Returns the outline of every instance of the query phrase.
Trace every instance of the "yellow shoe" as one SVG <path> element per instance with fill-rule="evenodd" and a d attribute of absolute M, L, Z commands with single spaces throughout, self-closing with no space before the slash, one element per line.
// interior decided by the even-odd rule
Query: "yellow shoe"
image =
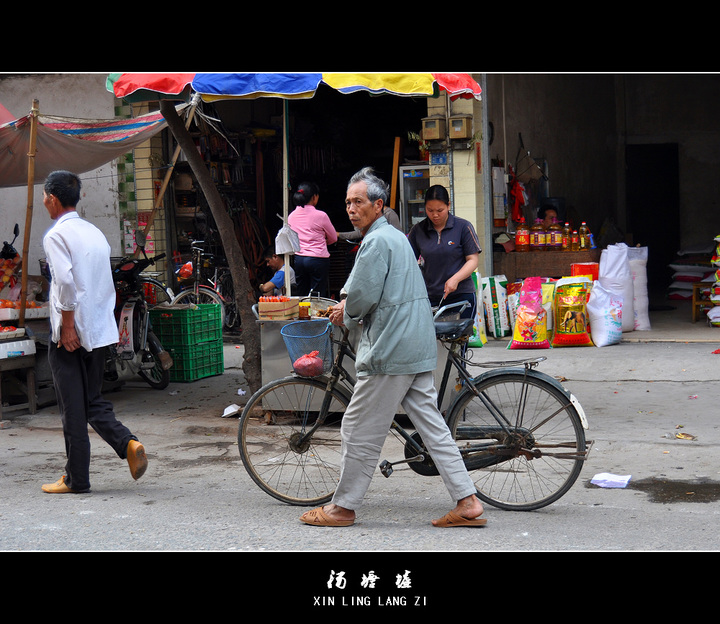
<path fill-rule="evenodd" d="M 57 482 L 49 484 L 44 484 L 42 487 L 42 491 L 48 493 L 81 493 L 80 491 L 74 490 L 69 488 L 65 482 L 65 476 L 63 475 Z M 83 492 L 87 492 L 89 490 L 83 490 Z"/>
<path fill-rule="evenodd" d="M 148 464 L 145 450 L 142 444 L 136 440 L 132 440 L 128 443 L 127 452 L 127 459 L 132 477 L 136 480 L 140 478 L 144 474 Z"/>

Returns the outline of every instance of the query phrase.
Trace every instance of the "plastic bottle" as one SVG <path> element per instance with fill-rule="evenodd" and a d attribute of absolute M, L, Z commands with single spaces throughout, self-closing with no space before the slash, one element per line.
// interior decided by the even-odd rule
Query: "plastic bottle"
<path fill-rule="evenodd" d="M 545 250 L 545 230 L 542 223 L 542 219 L 538 218 L 530 229 L 530 251 L 541 251 Z"/>
<path fill-rule="evenodd" d="M 546 232 L 546 249 L 558 251 L 562 249 L 562 234 L 563 236 L 562 228 L 555 217 L 553 218 L 552 223 Z"/>
<path fill-rule="evenodd" d="M 568 222 L 566 222 L 562 230 L 562 236 L 561 251 L 571 251 L 571 243 L 572 231 Z"/>
<path fill-rule="evenodd" d="M 524 217 L 522 217 L 516 229 L 515 240 L 515 251 L 520 252 L 524 252 L 529 251 L 530 239 L 530 232 L 526 225 Z"/>
<path fill-rule="evenodd" d="M 575 251 L 573 252 L 579 251 L 579 235 L 577 230 L 572 231 L 571 244 L 571 251 Z"/>
<path fill-rule="evenodd" d="M 589 250 L 591 245 L 590 236 L 590 231 L 586 223 L 587 222 L 582 222 L 580 228 L 578 229 L 579 241 L 579 250 L 582 251 Z"/>

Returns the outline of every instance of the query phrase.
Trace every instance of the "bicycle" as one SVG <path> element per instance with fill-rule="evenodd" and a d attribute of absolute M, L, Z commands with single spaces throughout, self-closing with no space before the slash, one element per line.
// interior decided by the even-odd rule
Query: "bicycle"
<path fill-rule="evenodd" d="M 221 322 L 223 328 L 232 329 L 240 324 L 240 316 L 236 308 L 232 278 L 229 268 L 225 267 L 219 267 L 214 263 L 215 255 L 205 252 L 203 247 L 204 241 L 197 241 L 191 243 L 193 274 L 193 283 L 182 288 L 172 300 L 171 304 L 216 304 L 221 306 Z M 212 277 L 205 277 L 202 267 L 212 264 L 214 271 Z"/>
<path fill-rule="evenodd" d="M 453 369 L 458 373 L 461 385 L 443 415 L 476 486 L 478 497 L 486 503 L 505 510 L 522 511 L 536 510 L 555 502 L 568 492 L 577 479 L 590 449 L 585 438 L 587 419 L 577 399 L 555 379 L 535 369 L 545 356 L 513 361 L 475 364 L 461 355 L 462 347 L 472 333 L 473 319 L 443 320 L 440 315 L 461 304 L 451 304 L 434 315 L 436 336 L 448 352 L 438 395 L 440 407 Z M 340 427 L 343 413 L 351 398 L 354 379 L 342 364 L 345 357 L 355 358 L 345 329 L 339 339 L 332 334 L 333 350 L 338 347 L 328 372 L 318 377 L 301 377 L 295 374 L 270 382 L 254 393 L 244 408 L 239 420 L 238 443 L 242 462 L 253 481 L 273 498 L 294 505 L 322 505 L 332 498 L 340 473 L 341 440 Z M 397 414 L 390 430 L 404 446 L 404 457 L 396 461 L 382 460 L 379 471 L 389 478 L 397 464 L 405 464 L 418 474 L 435 477 L 438 473 L 418 434 L 402 427 Z M 476 365 L 493 369 L 475 377 L 468 374 L 467 365 Z"/>

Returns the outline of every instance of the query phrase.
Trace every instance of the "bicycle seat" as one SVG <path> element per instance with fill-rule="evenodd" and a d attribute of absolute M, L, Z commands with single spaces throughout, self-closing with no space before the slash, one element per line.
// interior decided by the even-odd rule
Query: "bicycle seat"
<path fill-rule="evenodd" d="M 461 337 L 473 335 L 473 318 L 467 318 L 455 320 L 438 320 L 434 321 L 436 337 L 442 340 L 455 340 Z"/>

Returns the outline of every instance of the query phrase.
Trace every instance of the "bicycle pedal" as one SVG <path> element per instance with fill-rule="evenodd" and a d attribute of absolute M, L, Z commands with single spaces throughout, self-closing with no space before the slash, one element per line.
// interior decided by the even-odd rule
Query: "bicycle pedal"
<path fill-rule="evenodd" d="M 387 478 L 391 475 L 393 471 L 393 467 L 391 463 L 387 460 L 383 460 L 379 467 L 382 474 Z"/>

